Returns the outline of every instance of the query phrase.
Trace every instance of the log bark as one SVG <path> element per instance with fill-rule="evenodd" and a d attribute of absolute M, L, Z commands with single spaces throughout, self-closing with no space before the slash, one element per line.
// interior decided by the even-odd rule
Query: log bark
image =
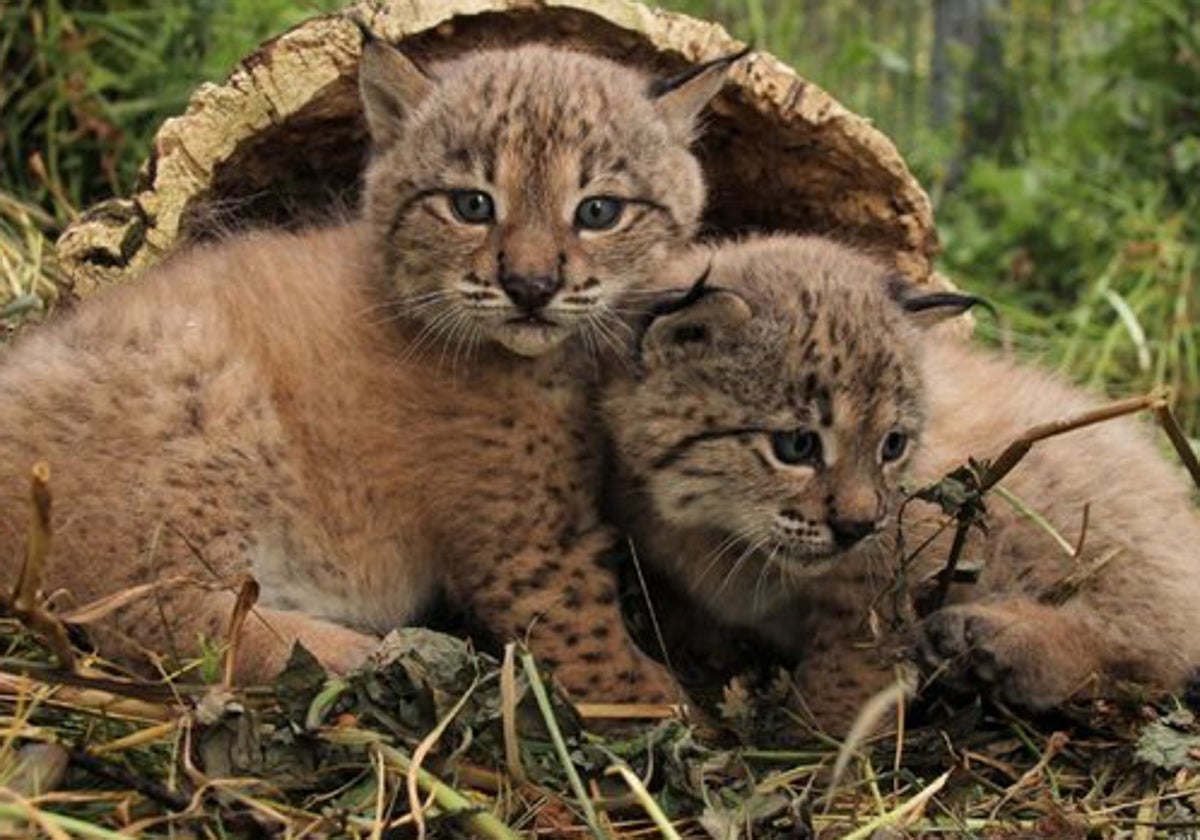
<path fill-rule="evenodd" d="M 179 243 L 248 225 L 300 226 L 354 210 L 367 140 L 355 87 L 361 36 L 344 14 L 315 18 L 270 41 L 244 59 L 224 84 L 199 87 L 185 113 L 162 124 L 134 195 L 95 206 L 65 231 L 59 242 L 59 257 L 77 296 L 122 279 L 151 264 Z M 886 136 L 768 53 L 756 52 L 740 63 L 712 108 L 698 148 L 711 188 L 705 227 L 710 235 L 764 229 L 830 234 L 861 245 L 886 258 L 919 283 L 930 279 L 937 244 L 929 201 Z M 478 48 L 538 40 L 574 46 L 665 74 L 728 53 L 742 46 L 717 25 L 623 0 L 365 0 L 348 9 L 421 62 Z"/>

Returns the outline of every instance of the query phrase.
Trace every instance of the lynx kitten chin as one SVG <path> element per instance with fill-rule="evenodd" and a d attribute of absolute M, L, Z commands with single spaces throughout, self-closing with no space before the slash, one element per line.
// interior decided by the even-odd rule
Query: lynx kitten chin
<path fill-rule="evenodd" d="M 239 578 L 256 577 L 262 595 L 240 638 L 236 677 L 243 682 L 263 681 L 283 664 L 293 643 L 300 641 L 335 671 L 359 665 L 380 634 L 416 619 L 434 591 L 443 590 L 500 639 L 523 638 L 574 694 L 615 700 L 662 700 L 676 696 L 672 679 L 626 638 L 610 574 L 595 564 L 615 538 L 598 516 L 599 469 L 589 400 L 594 358 L 616 322 L 613 304 L 642 286 L 664 258 L 687 242 L 697 225 L 704 194 L 699 166 L 689 150 L 697 114 L 721 86 L 729 61 L 713 62 L 665 84 L 597 57 L 539 46 L 469 55 L 421 70 L 390 46 L 368 38 L 360 67 L 360 85 L 372 142 L 361 219 L 319 231 L 245 234 L 178 254 L 134 281 L 85 302 L 77 312 L 24 337 L 0 362 L 0 569 L 12 581 L 20 565 L 28 469 L 39 459 L 50 463 L 57 531 L 45 585 L 77 606 L 149 582 L 157 587 L 89 628 L 105 654 L 142 662 L 141 653 L 192 657 L 203 639 L 224 640 Z"/>
<path fill-rule="evenodd" d="M 696 609 L 751 630 L 799 663 L 800 688 L 819 723 L 835 730 L 850 724 L 864 700 L 893 680 L 897 659 L 910 658 L 945 680 L 1036 710 L 1058 705 L 1081 690 L 1102 691 L 1116 679 L 1133 679 L 1167 690 L 1181 690 L 1200 665 L 1200 562 L 1200 520 L 1185 482 L 1132 419 L 1106 423 L 1040 443 L 1004 481 L 1006 489 L 1042 514 L 1060 533 L 1078 534 L 1086 505 L 1091 513 L 1081 556 L 1071 559 L 1047 533 L 997 497 L 989 502 L 988 532 L 972 531 L 965 554 L 984 566 L 977 583 L 955 585 L 944 608 L 917 616 L 911 604 L 946 561 L 952 528 L 935 537 L 944 517 L 928 503 L 910 501 L 897 525 L 904 477 L 917 486 L 932 483 L 970 458 L 991 458 L 1027 428 L 1093 407 L 1093 398 L 1056 378 L 924 328 L 971 305 L 966 296 L 918 291 L 872 258 L 824 239 L 779 236 L 699 250 L 674 272 L 675 282 L 707 272 L 706 286 L 651 322 L 642 339 L 638 374 L 608 384 L 603 409 L 619 462 L 611 500 L 644 562 L 684 591 Z M 1086 569 L 1080 588 L 1063 602 L 1050 596 L 1065 576 Z M 907 551 L 933 540 L 897 578 L 898 534 Z"/>

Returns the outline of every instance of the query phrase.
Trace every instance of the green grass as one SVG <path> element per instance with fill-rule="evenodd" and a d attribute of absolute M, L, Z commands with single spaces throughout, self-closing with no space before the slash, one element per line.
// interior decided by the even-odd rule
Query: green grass
<path fill-rule="evenodd" d="M 1002 138 L 980 143 L 968 111 L 941 128 L 930 125 L 933 0 L 888 3 L 853 0 L 668 0 L 667 7 L 723 21 L 735 34 L 779 56 L 891 135 L 934 200 L 944 251 L 941 267 L 958 283 L 999 303 L 1004 320 L 981 325 L 981 334 L 1092 386 L 1120 396 L 1167 384 L 1189 434 L 1200 434 L 1200 282 L 1200 199 L 1193 185 L 1200 174 L 1200 0 L 1160 0 L 1136 5 L 1113 0 L 1014 0 L 1004 6 L 1001 89 L 1010 108 Z M 84 205 L 132 190 L 154 129 L 167 116 L 180 112 L 199 82 L 220 79 L 258 42 L 307 16 L 339 5 L 333 0 L 199 0 L 186 4 L 124 0 L 0 0 L 0 189 L 4 192 L 0 306 L 30 306 L 29 293 L 48 297 L 52 257 L 44 243 Z M 955 86 L 974 73 L 972 55 L 959 49 L 950 54 Z"/>
<path fill-rule="evenodd" d="M 930 103 L 933 3 L 914 0 L 885 4 L 852 0 L 675 0 L 669 7 L 724 20 L 735 34 L 773 52 L 890 134 L 934 201 L 943 250 L 940 267 L 957 283 L 998 303 L 1001 323 L 982 322 L 980 334 L 1090 386 L 1120 397 L 1168 385 L 1184 426 L 1193 437 L 1200 435 L 1200 197 L 1194 185 L 1200 181 L 1200 0 L 1159 0 L 1138 5 L 1111 0 L 1013 1 L 1002 18 L 1004 75 L 998 88 L 1006 94 L 1005 137 L 972 140 L 969 113 L 942 128 L 931 128 Z M 951 53 L 956 84 L 971 76 L 973 56 Z"/>

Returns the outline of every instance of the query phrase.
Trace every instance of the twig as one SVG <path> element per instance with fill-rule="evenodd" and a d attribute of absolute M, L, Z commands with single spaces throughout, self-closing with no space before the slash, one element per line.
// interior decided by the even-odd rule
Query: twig
<path fill-rule="evenodd" d="M 1156 416 L 1159 422 L 1191 476 L 1197 488 L 1200 489 L 1200 461 L 1188 440 L 1184 434 L 1168 404 L 1165 401 L 1155 409 Z"/>
<path fill-rule="evenodd" d="M 171 811 L 184 811 L 190 806 L 191 798 L 178 792 L 172 791 L 143 776 L 133 773 L 125 768 L 105 761 L 83 750 L 72 750 L 69 755 L 71 764 L 81 768 L 94 776 L 136 791 Z"/>
<path fill-rule="evenodd" d="M 249 575 L 244 575 L 240 580 L 235 604 L 231 615 L 227 635 L 227 643 L 224 660 L 222 686 L 227 689 L 233 685 L 236 666 L 242 632 L 246 619 L 257 603 L 260 591 L 257 581 Z"/>
<path fill-rule="evenodd" d="M 1090 511 L 1091 507 L 1090 502 L 1084 504 L 1082 515 L 1082 519 L 1079 536 L 1073 548 L 1072 556 L 1076 559 L 1080 558 L 1085 544 L 1090 522 Z"/>
<path fill-rule="evenodd" d="M 460 712 L 479 684 L 479 678 L 477 674 L 475 679 L 455 704 L 420 743 L 413 753 L 410 768 L 407 772 L 406 785 L 411 811 L 418 830 L 418 840 L 424 840 L 426 831 L 423 808 L 418 795 L 418 773 L 425 758 L 440 739 L 448 726 Z"/>
<path fill-rule="evenodd" d="M 1013 442 L 994 460 L 990 463 L 980 483 L 980 490 L 985 493 L 1011 472 L 1036 443 L 1093 425 L 1145 410 L 1158 409 L 1166 404 L 1165 396 L 1161 391 L 1146 395 L 1119 401 L 1067 418 L 1038 425 L 1028 430 Z"/>
<path fill-rule="evenodd" d="M 1044 773 L 1049 764 L 1065 747 L 1069 741 L 1067 734 L 1061 731 L 1056 731 L 1050 737 L 1044 751 L 1035 765 L 1027 771 L 1012 785 L 1005 792 L 1002 798 L 993 808 L 989 816 L 990 819 L 995 819 L 1002 807 L 1006 804 L 1021 790 L 1037 782 Z"/>
<path fill-rule="evenodd" d="M 76 671 L 76 659 L 64 624 L 41 605 L 40 600 L 44 571 L 51 544 L 51 497 L 49 489 L 50 470 L 46 462 L 38 462 L 31 470 L 31 504 L 26 554 L 9 602 L 2 605 L 31 630 L 43 638 L 63 669 L 69 671 Z"/>
<path fill-rule="evenodd" d="M 954 578 L 958 563 L 973 521 L 972 517 L 964 516 L 958 520 L 951 548 L 945 565 L 936 577 L 937 585 L 932 597 L 929 607 L 924 611 L 928 613 L 941 608 L 945 601 Z"/>
<path fill-rule="evenodd" d="M 527 779 L 521 759 L 519 737 L 516 721 L 517 702 L 515 664 L 515 642 L 510 642 L 505 645 L 500 677 L 500 691 L 505 763 L 508 772 L 518 785 L 526 784 Z"/>

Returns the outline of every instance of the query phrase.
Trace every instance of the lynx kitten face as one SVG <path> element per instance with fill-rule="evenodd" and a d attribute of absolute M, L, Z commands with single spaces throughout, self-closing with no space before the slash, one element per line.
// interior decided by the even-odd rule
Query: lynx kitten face
<path fill-rule="evenodd" d="M 703 205 L 703 181 L 697 161 L 689 151 L 695 116 L 721 85 L 728 62 L 715 62 L 675 83 L 658 84 L 634 70 L 595 57 L 539 46 L 474 54 L 433 66 L 427 75 L 388 45 L 368 40 L 359 77 L 375 151 L 366 175 L 365 216 L 380 240 L 385 276 L 400 309 L 424 322 L 429 334 L 468 348 L 492 340 L 521 355 L 540 355 L 583 330 L 601 340 L 614 321 L 613 301 L 645 280 L 667 253 L 691 238 Z"/>
<path fill-rule="evenodd" d="M 727 544 L 708 570 L 718 581 L 738 563 L 775 565 L 786 577 L 819 575 L 847 549 L 879 530 L 898 503 L 900 478 L 923 428 L 923 405 L 913 319 L 891 295 L 886 284 L 868 281 L 879 269 L 865 258 L 856 274 L 852 256 L 819 239 L 765 239 L 694 256 L 700 270 L 709 272 L 699 300 L 653 321 L 642 343 L 642 381 L 624 384 L 609 398 L 608 409 L 623 461 L 635 465 L 655 513 L 673 527 L 719 533 Z M 864 312 L 873 313 L 871 330 L 855 329 Z M 840 260 L 838 271 L 829 270 L 833 258 Z M 803 276 L 790 279 L 800 265 Z"/>

